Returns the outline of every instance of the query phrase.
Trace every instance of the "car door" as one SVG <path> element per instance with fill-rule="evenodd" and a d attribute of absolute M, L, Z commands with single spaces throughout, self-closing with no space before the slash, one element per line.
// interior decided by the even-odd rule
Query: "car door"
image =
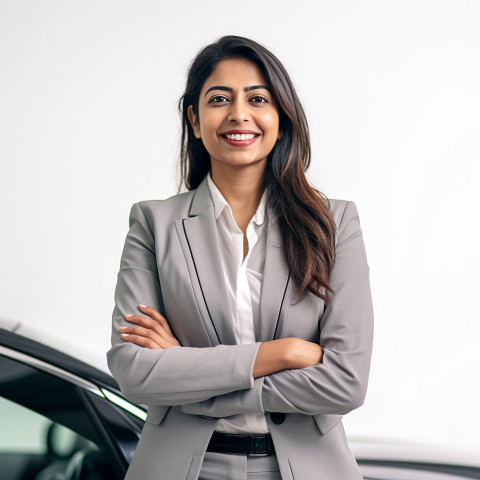
<path fill-rule="evenodd" d="M 137 415 L 128 410 L 129 404 L 117 394 L 59 368 L 20 352 L 0 346 L 0 477 L 4 480 L 42 480 L 73 477 L 81 479 L 118 479 L 123 478 L 136 445 L 143 422 L 132 404 L 131 408 Z"/>

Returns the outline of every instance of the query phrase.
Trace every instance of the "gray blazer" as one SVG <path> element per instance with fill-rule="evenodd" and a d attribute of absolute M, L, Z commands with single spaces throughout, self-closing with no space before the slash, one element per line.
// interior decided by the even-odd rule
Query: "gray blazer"
<path fill-rule="evenodd" d="M 353 480 L 362 478 L 347 443 L 341 420 L 343 415 L 363 404 L 367 386 L 373 335 L 373 315 L 369 282 L 369 272 L 356 206 L 351 202 L 330 200 L 330 210 L 338 227 L 335 265 L 330 278 L 334 293 L 329 304 L 309 294 L 295 304 L 295 289 L 283 257 L 279 232 L 275 222 L 269 217 L 264 275 L 260 304 L 260 320 L 256 328 L 258 343 L 236 346 L 233 323 L 229 317 L 218 249 L 213 205 L 207 183 L 203 181 L 198 189 L 161 201 L 142 202 L 133 206 L 116 289 L 111 348 L 107 355 L 110 369 L 128 400 L 149 405 L 145 427 L 126 478 L 142 480 L 192 480 L 198 478 L 206 448 L 218 418 L 239 414 L 264 412 L 272 435 L 283 480 Z M 283 337 L 297 337 L 319 343 L 324 350 L 323 363 L 297 370 L 287 370 L 253 380 L 251 373 L 260 342 Z M 123 314 L 136 313 L 139 302 L 154 307 L 165 316 L 181 346 L 165 350 L 151 350 L 123 341 L 119 334 L 119 327 L 127 324 Z"/>

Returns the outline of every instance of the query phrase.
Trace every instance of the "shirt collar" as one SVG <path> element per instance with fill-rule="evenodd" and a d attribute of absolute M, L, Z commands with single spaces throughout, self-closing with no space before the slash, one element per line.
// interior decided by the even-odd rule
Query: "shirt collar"
<path fill-rule="evenodd" d="M 225 208 L 229 211 L 232 216 L 231 207 L 225 199 L 220 191 L 213 181 L 211 177 L 211 172 L 207 176 L 208 187 L 209 187 L 213 203 L 214 209 L 215 220 L 218 220 Z M 258 225 L 262 225 L 265 220 L 266 192 L 264 191 L 259 204 L 255 213 L 251 221 L 254 221 Z"/>

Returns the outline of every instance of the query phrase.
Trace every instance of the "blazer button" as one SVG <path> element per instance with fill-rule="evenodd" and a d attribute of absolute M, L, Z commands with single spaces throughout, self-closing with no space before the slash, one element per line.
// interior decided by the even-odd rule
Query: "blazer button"
<path fill-rule="evenodd" d="M 271 419 L 273 422 L 273 423 L 278 425 L 283 423 L 284 422 L 286 417 L 284 413 L 283 413 L 274 412 L 270 414 L 271 418 Z"/>

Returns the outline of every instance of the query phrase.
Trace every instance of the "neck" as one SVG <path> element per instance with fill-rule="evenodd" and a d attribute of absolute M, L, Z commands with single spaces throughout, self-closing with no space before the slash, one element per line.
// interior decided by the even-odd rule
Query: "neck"
<path fill-rule="evenodd" d="M 235 220 L 240 229 L 245 233 L 247 227 L 249 222 L 254 215 L 260 202 L 264 189 L 264 165 L 260 168 L 238 169 L 226 169 L 212 165 L 212 179 L 230 206 Z"/>

